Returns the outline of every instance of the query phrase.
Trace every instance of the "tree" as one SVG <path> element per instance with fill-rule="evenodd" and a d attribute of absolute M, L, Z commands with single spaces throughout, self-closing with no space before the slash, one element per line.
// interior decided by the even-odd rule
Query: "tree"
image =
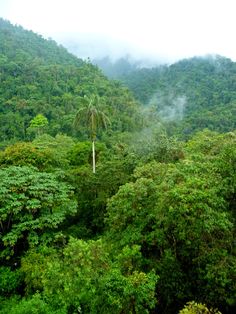
<path fill-rule="evenodd" d="M 48 150 L 40 150 L 33 144 L 29 142 L 19 142 L 8 146 L 5 150 L 0 152 L 0 164 L 2 167 L 13 166 L 11 165 L 18 166 L 32 166 L 37 167 L 40 171 L 47 169 L 51 166 L 51 167 L 57 163 L 53 159 L 52 153 Z"/>
<path fill-rule="evenodd" d="M 193 301 L 192 302 L 188 302 L 185 306 L 179 313 L 180 314 L 222 314 L 217 309 L 207 308 L 207 306 L 205 304 L 197 303 Z"/>
<path fill-rule="evenodd" d="M 37 135 L 41 135 L 43 131 L 44 128 L 48 125 L 48 121 L 46 117 L 44 115 L 40 114 L 39 114 L 36 116 L 30 121 L 30 127 L 28 128 L 31 132 L 31 130 L 37 133 Z"/>
<path fill-rule="evenodd" d="M 93 173 L 97 172 L 96 171 L 95 150 L 95 141 L 97 136 L 97 132 L 99 127 L 107 128 L 107 125 L 110 121 L 103 111 L 100 110 L 101 100 L 101 98 L 97 95 L 93 95 L 90 97 L 84 96 L 83 100 L 82 98 L 83 106 L 77 112 L 75 117 L 74 124 L 77 128 L 80 123 L 86 124 L 89 129 L 89 131 L 92 143 L 93 165 Z"/>
<path fill-rule="evenodd" d="M 140 314 L 150 313 L 149 310 L 154 308 L 156 302 L 155 287 L 158 277 L 153 271 L 147 272 L 140 271 L 139 267 L 141 254 L 139 246 L 126 247 L 114 257 L 108 246 L 102 239 L 86 241 L 70 238 L 69 242 L 63 250 L 58 254 L 55 249 L 51 249 L 51 253 L 44 247 L 30 250 L 22 260 L 22 270 L 25 275 L 26 289 L 31 292 L 40 291 L 44 299 L 52 308 L 59 309 L 65 309 L 65 313 L 86 313 L 94 314 L 98 313 L 105 314 L 109 313 L 120 314 L 120 313 L 129 314 L 133 313 Z"/>
<path fill-rule="evenodd" d="M 126 184 L 119 188 L 119 192 L 108 201 L 106 224 L 109 241 L 120 247 L 127 245 L 140 245 L 145 263 L 145 270 L 154 267 L 160 278 L 158 283 L 159 307 L 169 313 L 176 313 L 176 303 L 183 304 L 189 300 L 195 300 L 215 307 L 226 308 L 230 306 L 235 306 L 235 286 L 236 261 L 233 249 L 235 227 L 234 226 L 235 190 L 235 134 L 231 133 L 224 135 L 208 135 L 204 133 L 199 135 L 189 142 L 185 151 L 187 158 L 174 164 L 158 163 L 154 161 L 136 169 L 133 176 L 137 180 Z"/>
<path fill-rule="evenodd" d="M 40 242 L 40 237 L 45 233 L 57 228 L 65 220 L 67 216 L 75 213 L 76 209 L 76 203 L 71 198 L 72 191 L 70 187 L 63 182 L 59 183 L 55 175 L 43 172 L 39 172 L 36 168 L 23 166 L 22 167 L 11 166 L 0 170 L 1 181 L 0 184 L 0 245 L 1 253 L 0 258 L 5 258 L 9 260 L 12 255 L 19 256 L 27 247 L 29 243 L 34 244 Z"/>

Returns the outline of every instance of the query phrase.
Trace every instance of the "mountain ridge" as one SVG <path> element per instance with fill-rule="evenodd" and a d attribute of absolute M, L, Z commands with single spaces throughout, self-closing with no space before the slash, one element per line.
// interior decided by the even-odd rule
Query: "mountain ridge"
<path fill-rule="evenodd" d="M 235 129 L 236 101 L 236 63 L 228 58 L 216 55 L 209 55 L 201 57 L 195 57 L 188 59 L 184 59 L 170 65 L 162 65 L 150 68 L 141 68 L 136 64 L 130 64 L 128 60 L 122 59 L 120 61 L 123 65 L 123 72 L 116 76 L 126 86 L 132 91 L 137 100 L 141 102 L 144 106 L 151 106 L 155 107 L 158 114 L 164 120 L 169 133 L 173 135 L 176 133 L 184 137 L 189 135 L 204 128 L 208 128 L 215 131 L 226 132 Z M 113 69 L 117 68 L 115 63 Z M 180 105 L 180 99 L 182 104 Z"/>
<path fill-rule="evenodd" d="M 130 92 L 119 83 L 108 80 L 97 67 L 93 65 L 88 61 L 84 61 L 71 54 L 64 48 L 57 45 L 55 41 L 45 39 L 38 35 L 19 26 L 14 26 L 7 21 L 0 19 L 0 78 L 1 82 L 0 89 L 0 139 L 3 141 L 13 139 L 25 139 L 29 138 L 27 131 L 31 121 L 38 113 L 42 114 L 48 119 L 49 123 L 47 130 L 52 136 L 60 132 L 70 135 L 75 134 L 81 137 L 84 131 L 76 133 L 73 127 L 73 122 L 76 112 L 82 104 L 82 99 L 85 95 L 89 96 L 96 94 L 102 98 L 104 104 L 103 109 L 109 116 L 112 123 L 112 127 L 113 131 L 125 130 L 134 128 L 138 118 L 138 105 L 133 98 Z M 128 120 L 125 115 L 128 111 L 131 116 Z M 134 126 L 128 125 L 127 120 Z"/>

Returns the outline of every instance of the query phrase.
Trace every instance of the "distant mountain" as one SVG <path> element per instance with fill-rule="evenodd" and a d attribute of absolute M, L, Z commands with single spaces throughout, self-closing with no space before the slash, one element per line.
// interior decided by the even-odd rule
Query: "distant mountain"
<path fill-rule="evenodd" d="M 103 72 L 106 76 L 113 79 L 117 79 L 122 78 L 127 75 L 131 73 L 139 68 L 139 63 L 138 61 L 134 61 L 128 56 L 120 58 L 114 61 L 113 62 L 109 56 L 100 59 L 96 59 L 92 60 L 92 63 L 98 66 Z"/>
<path fill-rule="evenodd" d="M 14 26 L 7 21 L 0 19 L 0 133 L 0 141 L 4 141 L 12 139 L 28 139 L 27 130 L 32 119 L 39 113 L 43 114 L 49 121 L 47 132 L 54 135 L 60 132 L 66 133 L 70 135 L 75 133 L 72 126 L 75 114 L 81 105 L 81 100 L 85 95 L 89 96 L 93 94 L 99 95 L 103 101 L 103 110 L 109 115 L 113 131 L 120 131 L 131 130 L 137 126 L 138 108 L 137 104 L 128 89 L 123 87 L 117 82 L 112 82 L 107 79 L 98 68 L 90 63 L 82 60 L 71 54 L 64 48 L 52 40 L 47 40 L 36 34 L 31 31 L 27 31 L 19 26 Z M 76 135 L 83 136 L 83 130 Z"/>
<path fill-rule="evenodd" d="M 107 77 L 113 79 L 121 79 L 130 74 L 143 68 L 150 68 L 158 66 L 161 63 L 156 60 L 155 60 L 144 58 L 136 58 L 128 54 L 122 57 L 118 58 L 114 58 L 114 59 L 109 56 L 108 56 L 101 58 L 97 58 L 92 60 L 92 63 L 98 66 Z"/>
<path fill-rule="evenodd" d="M 183 137 L 187 137 L 194 132 L 206 128 L 223 132 L 232 130 L 236 128 L 236 63 L 226 58 L 219 56 L 209 56 L 207 57 L 197 57 L 183 60 L 169 66 L 162 66 L 151 68 L 144 68 L 136 69 L 120 76 L 119 79 L 128 87 L 132 90 L 135 96 L 141 103 L 155 107 L 160 117 L 164 120 L 170 134 L 178 133 Z"/>
<path fill-rule="evenodd" d="M 134 61 L 128 57 L 122 58 L 114 62 L 107 58 L 95 61 L 106 74 L 116 80 L 109 80 L 98 67 L 79 59 L 52 40 L 47 40 L 38 35 L 19 26 L 15 26 L 0 18 L 0 141 L 16 140 L 29 138 L 27 131 L 31 120 L 39 113 L 43 114 L 49 121 L 47 132 L 55 136 L 58 132 L 84 137 L 86 132 L 82 130 L 76 132 L 73 128 L 73 122 L 76 112 L 81 107 L 81 99 L 86 95 L 98 94 L 102 99 L 104 112 L 108 115 L 111 121 L 111 132 L 118 132 L 138 130 L 142 124 L 141 112 L 137 101 L 154 111 L 165 126 L 169 134 L 188 138 L 194 133 L 205 128 L 222 132 L 230 131 L 236 128 L 236 64 L 229 59 L 220 56 L 198 57 L 183 60 L 169 66 L 165 65 L 149 68 L 144 68 L 146 61 Z"/>

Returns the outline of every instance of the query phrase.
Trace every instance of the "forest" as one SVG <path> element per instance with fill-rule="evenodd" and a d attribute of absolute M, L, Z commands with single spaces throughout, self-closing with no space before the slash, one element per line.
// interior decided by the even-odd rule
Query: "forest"
<path fill-rule="evenodd" d="M 0 283 L 0 314 L 74 314 L 78 313 L 125 314 L 161 313 L 166 314 L 233 314 L 236 309 L 236 251 L 235 246 L 236 168 L 236 63 L 221 56 L 197 57 L 180 61 L 175 64 L 144 68 L 119 60 L 118 74 L 110 78 L 95 64 L 78 58 L 53 41 L 0 19 Z"/>

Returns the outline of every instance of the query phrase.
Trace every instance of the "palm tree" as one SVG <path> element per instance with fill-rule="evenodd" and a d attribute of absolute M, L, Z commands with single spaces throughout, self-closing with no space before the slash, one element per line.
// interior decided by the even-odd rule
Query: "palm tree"
<path fill-rule="evenodd" d="M 101 102 L 101 98 L 97 95 L 93 95 L 89 97 L 85 95 L 82 100 L 83 105 L 77 112 L 74 121 L 74 126 L 77 127 L 81 124 L 86 124 L 86 126 L 88 126 L 91 139 L 92 143 L 93 168 L 93 173 L 97 172 L 96 171 L 95 146 L 95 142 L 97 134 L 98 127 L 107 128 L 107 124 L 111 122 L 110 121 L 108 117 L 99 109 Z"/>

